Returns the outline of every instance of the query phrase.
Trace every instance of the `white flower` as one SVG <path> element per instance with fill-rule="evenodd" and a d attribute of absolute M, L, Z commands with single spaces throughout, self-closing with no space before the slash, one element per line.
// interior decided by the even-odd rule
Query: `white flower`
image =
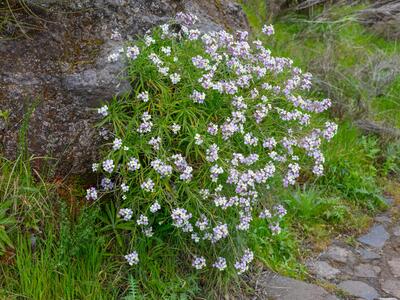
<path fill-rule="evenodd" d="M 149 222 L 147 217 L 144 215 L 140 215 L 139 219 L 137 219 L 136 223 L 139 225 L 146 225 L 144 226 L 148 225 Z"/>
<path fill-rule="evenodd" d="M 136 251 L 133 251 L 133 252 L 124 256 L 124 257 L 127 261 L 130 266 L 138 264 L 139 261 L 138 254 Z"/>
<path fill-rule="evenodd" d="M 214 264 L 213 263 L 213 267 L 214 267 L 221 271 L 225 270 L 227 266 L 226 259 L 222 257 L 218 257 Z"/>
<path fill-rule="evenodd" d="M 149 95 L 147 91 L 146 91 L 139 93 L 137 97 L 137 99 L 138 99 L 146 103 L 147 102 L 149 101 Z"/>
<path fill-rule="evenodd" d="M 198 270 L 203 269 L 206 265 L 206 261 L 204 257 L 195 257 L 192 263 L 192 266 Z"/>
<path fill-rule="evenodd" d="M 104 170 L 105 171 L 109 173 L 112 173 L 114 169 L 114 164 L 113 160 L 109 159 L 107 160 L 105 160 L 102 165 Z"/>
<path fill-rule="evenodd" d="M 99 164 L 97 163 L 93 163 L 92 166 L 92 170 L 93 172 L 97 172 L 99 169 Z"/>
<path fill-rule="evenodd" d="M 155 41 L 151 36 L 147 35 L 145 35 L 145 42 L 146 46 L 150 46 L 150 45 L 155 43 Z"/>
<path fill-rule="evenodd" d="M 97 200 L 98 197 L 96 188 L 92 187 L 88 189 L 87 190 L 86 199 L 89 200 Z"/>
<path fill-rule="evenodd" d="M 113 63 L 118 61 L 120 54 L 117 52 L 113 52 L 115 53 L 111 53 L 107 58 L 108 62 Z"/>
<path fill-rule="evenodd" d="M 171 127 L 172 132 L 175 134 L 176 134 L 180 131 L 181 127 L 179 124 L 174 123 Z"/>
<path fill-rule="evenodd" d="M 108 115 L 109 114 L 108 110 L 108 106 L 106 105 L 103 106 L 96 111 L 104 117 Z"/>
<path fill-rule="evenodd" d="M 146 227 L 148 228 L 143 228 L 142 230 L 145 236 L 150 237 L 154 236 L 153 235 L 153 232 L 152 227 Z"/>
<path fill-rule="evenodd" d="M 264 25 L 262 28 L 262 32 L 268 36 L 273 35 L 275 33 L 273 25 Z"/>
<path fill-rule="evenodd" d="M 204 140 L 203 142 L 203 139 L 200 134 L 196 134 L 194 138 L 195 138 L 195 143 L 196 145 L 200 145 L 203 144 Z"/>
<path fill-rule="evenodd" d="M 131 47 L 127 47 L 126 56 L 131 59 L 133 60 L 137 58 L 137 57 L 140 53 L 140 51 L 138 47 L 136 46 L 129 46 Z"/>
<path fill-rule="evenodd" d="M 135 158 L 130 158 L 130 160 L 127 165 L 128 166 L 128 170 L 130 171 L 134 171 L 140 169 L 140 165 L 141 167 L 139 160 Z"/>
<path fill-rule="evenodd" d="M 116 138 L 113 142 L 113 150 L 115 151 L 120 149 L 122 145 L 122 140 L 118 138 Z"/>
<path fill-rule="evenodd" d="M 169 47 L 161 47 L 161 51 L 168 56 L 171 54 L 171 48 Z"/>
<path fill-rule="evenodd" d="M 150 210 L 153 214 L 154 213 L 161 209 L 161 207 L 159 203 L 157 202 L 156 202 L 152 204 L 150 208 Z"/>
<path fill-rule="evenodd" d="M 122 183 L 121 186 L 121 190 L 124 192 L 128 192 L 129 190 L 129 186 L 124 183 Z"/>
<path fill-rule="evenodd" d="M 181 76 L 179 74 L 175 73 L 174 73 L 170 75 L 170 77 L 172 84 L 176 84 L 181 80 Z"/>
<path fill-rule="evenodd" d="M 146 191 L 149 192 L 153 192 L 154 190 L 154 183 L 149 177 L 146 181 L 141 184 L 141 188 Z"/>
<path fill-rule="evenodd" d="M 117 31 L 119 30 L 114 29 L 112 32 L 111 37 L 112 40 L 121 40 L 122 38 L 121 34 Z"/>
<path fill-rule="evenodd" d="M 125 221 L 130 221 L 132 217 L 133 213 L 134 212 L 130 209 L 126 208 L 124 209 L 120 209 L 118 213 Z"/>

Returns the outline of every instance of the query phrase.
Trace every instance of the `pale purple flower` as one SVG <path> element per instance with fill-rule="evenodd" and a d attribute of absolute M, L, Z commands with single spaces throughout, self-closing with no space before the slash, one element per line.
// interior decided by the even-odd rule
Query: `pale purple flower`
<path fill-rule="evenodd" d="M 180 131 L 181 127 L 179 124 L 173 123 L 173 125 L 171 127 L 171 131 L 175 134 L 176 134 Z"/>
<path fill-rule="evenodd" d="M 105 160 L 102 164 L 104 171 L 111 174 L 113 171 L 115 166 L 114 165 L 114 161 L 110 159 L 106 159 L 108 160 Z"/>
<path fill-rule="evenodd" d="M 113 147 L 112 147 L 114 151 L 119 150 L 121 148 L 122 144 L 122 140 L 118 138 L 116 138 L 113 142 Z"/>
<path fill-rule="evenodd" d="M 192 264 L 192 265 L 195 269 L 199 270 L 203 269 L 206 265 L 206 261 L 204 257 L 198 257 L 196 256 L 193 261 Z"/>
<path fill-rule="evenodd" d="M 196 90 L 194 90 L 190 97 L 195 103 L 204 103 L 205 97 L 205 93 L 199 92 Z"/>
<path fill-rule="evenodd" d="M 212 266 L 215 268 L 216 268 L 221 271 L 225 270 L 227 266 L 226 259 L 222 257 L 218 257 L 216 261 L 214 262 Z"/>
<path fill-rule="evenodd" d="M 140 169 L 141 166 L 139 160 L 135 158 L 132 157 L 127 164 L 129 172 L 130 171 L 134 171 Z"/>
<path fill-rule="evenodd" d="M 124 256 L 124 257 L 127 261 L 130 266 L 138 264 L 139 260 L 138 253 L 135 251 L 133 251 L 133 252 Z"/>
<path fill-rule="evenodd" d="M 161 207 L 159 203 L 158 202 L 154 202 L 150 207 L 150 211 L 151 213 L 155 213 L 161 209 Z"/>
<path fill-rule="evenodd" d="M 98 196 L 96 188 L 92 187 L 86 190 L 87 193 L 86 194 L 86 199 L 89 200 L 97 200 Z"/>
<path fill-rule="evenodd" d="M 147 226 L 149 223 L 147 216 L 146 216 L 142 214 L 141 214 L 137 220 L 136 222 L 138 225 L 142 225 Z"/>
<path fill-rule="evenodd" d="M 132 210 L 128 208 L 123 208 L 125 209 L 120 209 L 118 213 L 120 217 L 122 217 L 125 221 L 129 221 L 131 220 L 133 215 L 133 211 Z"/>
<path fill-rule="evenodd" d="M 136 46 L 129 46 L 128 48 L 127 46 L 126 55 L 127 57 L 133 60 L 135 60 L 138 56 L 140 52 L 139 48 Z"/>
<path fill-rule="evenodd" d="M 137 97 L 137 99 L 142 101 L 146 103 L 147 102 L 149 101 L 149 93 L 146 91 L 139 93 Z"/>
<path fill-rule="evenodd" d="M 141 188 L 146 191 L 149 192 L 153 192 L 154 190 L 154 185 L 155 185 L 153 181 L 149 178 L 141 184 Z"/>
<path fill-rule="evenodd" d="M 100 114 L 104 117 L 105 117 L 109 114 L 108 107 L 109 106 L 105 105 L 101 107 L 96 111 Z"/>
<path fill-rule="evenodd" d="M 170 77 L 172 84 L 177 84 L 179 81 L 180 83 L 181 77 L 179 74 L 175 73 L 174 73 L 170 75 Z"/>

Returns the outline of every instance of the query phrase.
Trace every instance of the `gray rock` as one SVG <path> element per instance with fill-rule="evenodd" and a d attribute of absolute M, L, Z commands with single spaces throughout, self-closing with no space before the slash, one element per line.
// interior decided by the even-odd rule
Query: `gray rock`
<path fill-rule="evenodd" d="M 375 278 L 381 271 L 380 267 L 371 265 L 369 264 L 359 264 L 361 265 L 357 265 L 354 270 L 354 275 L 360 277 Z"/>
<path fill-rule="evenodd" d="M 375 219 L 377 222 L 385 224 L 386 223 L 390 223 L 391 221 L 391 219 L 389 217 L 385 216 L 377 216 Z"/>
<path fill-rule="evenodd" d="M 340 274 L 340 271 L 337 269 L 333 267 L 328 263 L 324 261 L 316 261 L 311 267 L 311 271 L 316 275 L 323 278 L 327 279 L 331 279 L 335 277 L 336 275 Z"/>
<path fill-rule="evenodd" d="M 388 279 L 390 280 L 382 280 L 381 284 L 381 288 L 387 293 L 392 296 L 394 296 L 400 298 L 400 280 L 392 280 Z"/>
<path fill-rule="evenodd" d="M 381 225 L 374 225 L 367 234 L 364 235 L 359 238 L 358 237 L 358 241 L 375 248 L 382 248 L 389 237 L 389 235 L 385 228 Z"/>
<path fill-rule="evenodd" d="M 319 286 L 312 284 L 307 283 L 297 280 L 290 278 L 285 277 L 274 274 L 267 274 L 269 275 L 264 275 L 258 279 L 258 287 L 266 291 L 267 293 L 263 299 L 288 300 L 304 300 L 308 299 L 317 300 L 339 300 L 336 296 L 330 294 Z"/>
<path fill-rule="evenodd" d="M 400 226 L 397 226 L 392 229 L 393 233 L 393 235 L 398 236 L 400 236 Z"/>
<path fill-rule="evenodd" d="M 379 296 L 377 291 L 372 287 L 365 283 L 360 281 L 356 281 L 348 280 L 349 281 L 344 281 L 339 284 L 338 287 L 343 290 L 350 294 L 350 295 L 363 298 L 367 300 L 373 300 Z"/>
<path fill-rule="evenodd" d="M 386 197 L 388 196 L 384 197 L 383 198 L 383 199 L 388 206 L 392 206 L 394 202 L 394 199 L 391 197 Z"/>
<path fill-rule="evenodd" d="M 363 260 L 365 260 L 365 261 L 378 259 L 382 256 L 381 255 L 375 252 L 365 249 L 360 249 L 359 252 Z"/>
<path fill-rule="evenodd" d="M 322 257 L 325 257 L 337 262 L 345 263 L 348 261 L 354 261 L 354 255 L 351 251 L 341 247 L 334 245 L 329 247 L 327 251 L 323 254 L 322 253 Z"/>
<path fill-rule="evenodd" d="M 18 144 L 17 139 L 24 115 L 35 105 L 33 112 L 29 119 L 28 138 L 28 148 L 32 155 L 54 157 L 47 163 L 55 163 L 60 174 L 86 172 L 97 155 L 97 149 L 100 139 L 93 128 L 97 118 L 91 109 L 98 106 L 101 102 L 110 100 L 114 95 L 130 92 L 130 85 L 124 75 L 124 59 L 114 63 L 108 62 L 107 57 L 121 47 L 125 40 L 132 40 L 154 26 L 164 23 L 181 11 L 196 13 L 199 18 L 199 26 L 201 30 L 235 29 L 250 30 L 246 17 L 240 6 L 229 0 L 62 0 L 27 0 L 26 4 L 44 6 L 43 17 L 37 9 L 37 13 L 44 21 L 44 31 L 28 32 L 32 39 L 17 38 L 1 39 L 0 46 L 0 108 L 10 112 L 9 122 L 0 121 L 0 146 L 7 157 L 12 159 L 16 156 Z M 110 38 L 114 30 L 118 30 L 122 38 Z M 41 167 L 42 161 L 37 160 L 35 168 Z"/>
<path fill-rule="evenodd" d="M 372 5 L 363 10 L 359 12 L 359 17 L 360 21 L 373 29 L 373 30 L 387 38 L 391 38 L 396 39 L 400 38 L 400 5 L 399 1 L 392 1 L 376 1 L 372 2 Z"/>
<path fill-rule="evenodd" d="M 391 273 L 396 277 L 400 277 L 400 257 L 396 257 L 388 261 L 388 264 L 391 270 Z"/>

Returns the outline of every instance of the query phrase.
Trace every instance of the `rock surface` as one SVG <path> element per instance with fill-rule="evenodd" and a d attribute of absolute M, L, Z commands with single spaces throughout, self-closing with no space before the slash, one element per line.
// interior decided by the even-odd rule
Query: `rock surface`
<path fill-rule="evenodd" d="M 350 299 L 400 299 L 400 264 L 399 251 L 400 247 L 399 226 L 398 214 L 400 213 L 400 205 L 393 203 L 394 206 L 387 212 L 375 218 L 375 223 L 366 234 L 358 238 L 359 244 L 350 246 L 339 240 L 335 240 L 330 247 L 315 260 L 309 262 L 310 268 L 310 272 L 315 275 L 319 280 L 324 279 L 338 288 L 355 298 Z M 335 269 L 335 272 L 327 272 L 330 270 L 327 266 Z M 325 266 L 325 268 L 314 268 L 311 266 Z M 343 299 L 347 299 L 346 295 Z"/>
<path fill-rule="evenodd" d="M 271 273 L 265 273 L 259 278 L 256 289 L 264 293 L 255 299 L 292 300 L 304 300 L 308 299 L 317 300 L 340 300 L 335 296 L 330 294 L 325 290 L 321 287 L 314 284 L 310 284 L 305 282 L 282 276 Z"/>
<path fill-rule="evenodd" d="M 360 20 L 369 26 L 375 31 L 380 34 L 388 38 L 400 39 L 400 2 L 396 0 L 382 0 L 380 1 L 373 1 L 371 6 L 365 9 L 360 12 Z"/>
<path fill-rule="evenodd" d="M 338 285 L 341 289 L 354 296 L 360 297 L 363 299 L 370 300 L 374 300 L 378 295 L 377 291 L 372 287 L 363 282 L 359 281 L 353 281 L 349 280 L 343 282 Z"/>
<path fill-rule="evenodd" d="M 317 261 L 312 267 L 311 265 L 311 270 L 319 277 L 330 279 L 334 278 L 336 275 L 340 273 L 341 272 L 337 269 L 331 266 L 328 262 L 322 261 Z"/>
<path fill-rule="evenodd" d="M 31 109 L 33 113 L 29 116 L 28 145 L 31 153 L 38 156 L 48 156 L 56 158 L 59 173 L 80 172 L 86 171 L 97 154 L 94 145 L 100 142 L 92 127 L 95 122 L 95 115 L 91 109 L 98 106 L 101 101 L 106 101 L 115 95 L 130 91 L 129 83 L 124 81 L 123 63 L 109 63 L 107 59 L 108 55 L 123 45 L 123 40 L 131 40 L 144 33 L 153 26 L 163 23 L 180 11 L 195 13 L 200 19 L 199 26 L 202 30 L 229 29 L 248 29 L 248 23 L 240 6 L 229 0 L 103 0 L 72 0 L 68 1 L 50 0 L 30 0 L 26 1 L 44 21 L 42 31 L 28 33 L 29 38 L 9 39 L 0 40 L 0 111 L 8 111 L 10 115 L 8 120 L 0 119 L 0 142 L 6 155 L 11 158 L 16 156 L 18 131 L 21 127 L 23 117 Z M 110 37 L 116 29 L 122 37 Z"/>
<path fill-rule="evenodd" d="M 358 238 L 358 242 L 359 241 L 369 246 L 376 248 L 382 248 L 389 237 L 389 235 L 383 225 L 375 225 L 368 233 Z"/>

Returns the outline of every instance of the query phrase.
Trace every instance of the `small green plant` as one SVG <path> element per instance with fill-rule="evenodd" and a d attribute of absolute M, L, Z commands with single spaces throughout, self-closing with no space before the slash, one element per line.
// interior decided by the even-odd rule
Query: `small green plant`
<path fill-rule="evenodd" d="M 16 224 L 16 220 L 12 217 L 7 214 L 10 210 L 10 206 L 12 205 L 12 201 L 3 201 L 5 202 L 0 202 L 0 256 L 3 254 L 6 249 L 6 247 L 13 247 L 13 244 L 7 232 L 10 226 L 14 226 Z"/>

